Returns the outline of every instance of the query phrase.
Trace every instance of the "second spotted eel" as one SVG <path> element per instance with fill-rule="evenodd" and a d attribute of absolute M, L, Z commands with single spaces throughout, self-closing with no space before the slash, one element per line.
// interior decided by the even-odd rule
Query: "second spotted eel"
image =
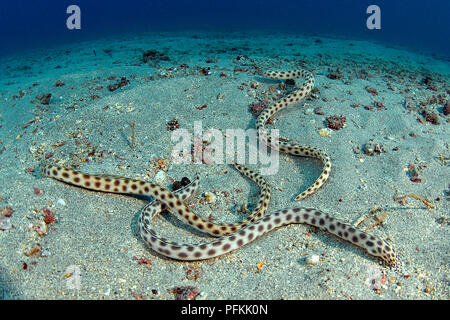
<path fill-rule="evenodd" d="M 142 210 L 147 214 L 140 218 L 139 228 L 142 239 L 155 251 L 167 257 L 179 260 L 200 260 L 213 258 L 235 250 L 255 240 L 268 232 L 285 225 L 295 223 L 306 223 L 323 229 L 339 237 L 365 249 L 370 254 L 380 258 L 388 265 L 397 265 L 396 255 L 392 247 L 385 241 L 315 209 L 305 208 L 295 208 L 281 210 L 257 220 L 235 232 L 221 237 L 215 240 L 197 245 L 177 244 L 157 237 L 155 233 L 150 229 L 150 219 L 161 210 L 167 207 L 178 218 L 183 221 L 188 221 L 187 217 L 183 214 L 185 209 L 190 209 L 182 202 L 190 196 L 195 188 L 187 188 L 177 196 L 177 191 L 172 192 L 158 185 L 143 181 L 131 179 L 87 174 L 54 165 L 45 165 L 42 169 L 42 173 L 48 176 L 61 181 L 92 190 L 126 194 L 143 195 L 150 196 L 163 203 L 145 206 L 149 210 Z M 259 176 L 247 168 L 249 175 Z M 197 179 L 192 183 L 197 183 Z"/>

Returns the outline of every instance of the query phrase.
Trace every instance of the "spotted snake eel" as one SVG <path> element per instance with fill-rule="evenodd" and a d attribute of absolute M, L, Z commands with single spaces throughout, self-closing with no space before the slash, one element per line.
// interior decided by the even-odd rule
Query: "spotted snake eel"
<path fill-rule="evenodd" d="M 268 78 L 281 79 L 305 78 L 305 81 L 301 88 L 292 93 L 286 97 L 276 102 L 261 112 L 257 118 L 256 125 L 258 133 L 263 140 L 274 149 L 277 149 L 282 152 L 298 156 L 304 156 L 318 158 L 323 164 L 323 170 L 321 174 L 311 187 L 297 196 L 294 200 L 297 201 L 303 199 L 317 191 L 326 181 L 329 176 L 331 168 L 331 162 L 329 156 L 321 150 L 307 146 L 301 146 L 297 144 L 279 140 L 277 146 L 267 135 L 267 131 L 265 128 L 265 124 L 272 115 L 292 104 L 301 100 L 309 94 L 314 86 L 314 77 L 311 72 L 304 70 L 293 70 L 295 71 L 265 72 L 263 75 Z"/>
<path fill-rule="evenodd" d="M 198 186 L 198 178 L 185 188 L 172 192 L 158 185 L 148 182 L 120 177 L 100 175 L 92 175 L 50 164 L 43 164 L 41 168 L 42 174 L 51 178 L 91 190 L 124 194 L 144 195 L 156 199 L 142 209 L 138 225 L 141 237 L 148 246 L 164 256 L 178 260 L 188 261 L 210 259 L 238 249 L 271 231 L 282 226 L 295 223 L 305 223 L 325 230 L 364 249 L 370 254 L 380 258 L 388 265 L 395 266 L 398 262 L 395 252 L 389 243 L 315 209 L 305 208 L 295 208 L 280 210 L 268 216 L 264 216 L 270 202 L 270 186 L 262 177 L 249 169 L 238 164 L 233 164 L 239 172 L 258 184 L 261 189 L 261 195 L 258 205 L 250 216 L 243 221 L 231 224 L 219 224 L 208 221 L 199 216 L 184 203 L 195 191 Z M 164 209 L 174 213 L 177 218 L 199 230 L 219 238 L 210 242 L 193 245 L 174 243 L 158 237 L 150 227 L 151 219 Z M 269 78 L 288 79 L 300 77 L 305 78 L 305 83 L 301 88 L 263 111 L 257 119 L 257 131 L 271 148 L 276 144 L 267 137 L 265 130 L 265 124 L 270 116 L 289 105 L 301 100 L 311 91 L 314 84 L 314 77 L 310 72 L 302 70 L 287 72 L 270 72 L 263 74 Z M 322 161 L 324 168 L 320 176 L 311 187 L 297 196 L 294 200 L 300 200 L 312 194 L 325 183 L 329 176 L 331 165 L 329 157 L 321 150 L 279 140 L 277 147 L 279 151 L 294 155 L 314 157 Z"/>

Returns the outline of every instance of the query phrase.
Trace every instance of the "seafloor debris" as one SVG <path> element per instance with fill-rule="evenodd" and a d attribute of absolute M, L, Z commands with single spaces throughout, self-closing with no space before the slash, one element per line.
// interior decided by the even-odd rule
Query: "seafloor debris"
<path fill-rule="evenodd" d="M 25 255 L 29 257 L 32 256 L 39 256 L 42 252 L 42 248 L 41 244 L 37 243 L 37 244 L 33 246 L 28 250 L 24 252 Z"/>
<path fill-rule="evenodd" d="M 65 83 L 63 81 L 59 80 L 57 80 L 55 84 L 55 87 L 61 87 L 65 85 Z"/>
<path fill-rule="evenodd" d="M 18 93 L 13 95 L 12 98 L 14 100 L 20 99 L 24 97 L 26 94 L 23 90 L 19 90 Z"/>
<path fill-rule="evenodd" d="M 374 88 L 366 87 L 367 92 L 371 93 L 374 97 L 375 96 L 378 95 L 378 91 Z"/>
<path fill-rule="evenodd" d="M 306 257 L 305 261 L 307 265 L 315 265 L 320 261 L 320 257 L 317 255 L 311 255 L 307 257 Z"/>
<path fill-rule="evenodd" d="M 329 75 L 328 73 L 327 77 L 334 80 L 339 80 L 343 78 L 343 75 L 339 69 L 338 67 L 335 71 L 329 70 Z"/>
<path fill-rule="evenodd" d="M 319 106 L 317 107 L 312 111 L 317 115 L 324 115 L 324 111 L 323 113 L 322 108 L 323 107 Z"/>
<path fill-rule="evenodd" d="M 12 228 L 12 225 L 10 221 L 10 218 L 2 215 L 0 215 L 0 230 L 3 231 L 8 230 Z"/>
<path fill-rule="evenodd" d="M 435 91 L 439 91 L 438 90 L 437 86 L 433 83 L 433 81 L 432 77 L 428 75 L 424 79 L 423 77 L 422 84 L 423 84 L 427 86 L 427 89 Z"/>
<path fill-rule="evenodd" d="M 0 210 L 0 214 L 3 216 L 8 218 L 11 217 L 14 211 L 13 210 L 10 206 L 7 206 L 1 209 Z"/>
<path fill-rule="evenodd" d="M 259 115 L 259 114 L 269 106 L 269 103 L 265 100 L 261 100 L 253 104 L 252 102 L 250 105 L 250 111 L 256 119 Z M 272 123 L 274 119 L 274 115 L 273 115 L 268 118 L 267 123 L 268 124 Z"/>
<path fill-rule="evenodd" d="M 180 128 L 180 125 L 177 119 L 176 118 L 166 123 L 166 126 L 167 130 L 174 131 L 176 129 Z"/>
<path fill-rule="evenodd" d="M 118 83 L 112 84 L 108 86 L 109 91 L 113 92 L 114 91 L 127 85 L 131 82 L 125 78 L 127 77 L 121 77 L 121 79 Z"/>
<path fill-rule="evenodd" d="M 424 110 L 423 113 L 423 115 L 426 121 L 431 123 L 435 125 L 438 125 L 439 123 L 438 115 L 434 112 L 430 112 L 426 110 Z"/>
<path fill-rule="evenodd" d="M 327 118 L 326 119 L 327 123 L 327 127 L 334 130 L 339 130 L 345 126 L 346 118 L 345 116 L 331 116 Z"/>
<path fill-rule="evenodd" d="M 386 109 L 386 108 L 382 102 L 374 101 L 374 107 L 378 109 L 376 110 L 381 110 Z"/>
<path fill-rule="evenodd" d="M 414 194 L 406 194 L 406 195 L 399 197 L 395 197 L 394 195 L 393 199 L 394 201 L 398 201 L 402 204 L 404 204 L 407 197 L 415 198 L 415 199 L 419 200 L 429 207 L 430 208 L 434 209 L 435 207 L 433 204 L 428 201 L 425 200 L 421 197 Z"/>
<path fill-rule="evenodd" d="M 410 177 L 411 182 L 420 183 L 422 182 L 422 180 L 419 176 L 419 171 L 427 167 L 425 166 L 427 165 L 423 164 L 416 166 L 415 164 L 411 164 L 408 166 L 408 170 L 407 173 Z"/>
<path fill-rule="evenodd" d="M 207 107 L 207 104 L 205 104 L 201 106 L 197 106 L 196 108 L 197 110 L 201 110 Z"/>
<path fill-rule="evenodd" d="M 391 210 L 386 210 L 383 208 L 376 205 L 368 212 L 370 213 L 366 214 L 365 214 L 359 218 L 353 224 L 354 227 L 358 227 L 364 220 L 365 222 L 368 217 L 371 217 L 375 222 L 367 227 L 367 230 L 371 229 L 379 225 L 383 224 Z M 376 214 L 380 211 L 380 215 Z"/>
<path fill-rule="evenodd" d="M 43 237 L 43 236 L 47 235 L 48 231 L 48 229 L 47 224 L 43 221 L 38 221 L 36 226 L 35 224 L 34 226 L 34 230 L 37 232 L 39 236 Z"/>
<path fill-rule="evenodd" d="M 175 293 L 176 299 L 179 300 L 195 300 L 195 299 L 199 293 L 200 293 L 198 289 L 192 286 L 178 286 L 180 287 L 175 287 L 171 289 L 169 289 L 170 292 Z"/>
<path fill-rule="evenodd" d="M 262 268 L 265 264 L 264 262 L 260 262 L 257 264 L 257 268 L 258 272 L 261 272 Z"/>
<path fill-rule="evenodd" d="M 162 184 L 166 181 L 167 177 L 166 173 L 162 170 L 159 170 L 155 175 L 153 178 L 154 182 L 161 185 Z"/>
<path fill-rule="evenodd" d="M 211 192 L 206 192 L 205 191 L 204 196 L 206 203 L 210 203 L 214 204 L 216 202 L 216 198 L 217 198 L 215 194 Z"/>
<path fill-rule="evenodd" d="M 143 265 L 148 269 L 152 268 L 151 267 L 151 260 L 148 258 L 144 256 L 133 256 L 133 258 L 131 258 L 139 263 L 137 264 Z"/>
<path fill-rule="evenodd" d="M 135 120 L 132 120 L 131 124 L 130 128 L 131 126 L 131 133 L 130 144 L 130 148 L 133 149 L 135 145 Z"/>
<path fill-rule="evenodd" d="M 210 67 L 208 67 L 200 69 L 200 74 L 207 76 L 211 74 Z"/>
<path fill-rule="evenodd" d="M 170 59 L 167 55 L 163 53 L 156 50 L 148 50 L 143 53 L 143 62 L 146 63 L 149 61 L 157 62 L 160 61 L 169 61 Z"/>
<path fill-rule="evenodd" d="M 43 93 L 36 96 L 36 98 L 37 102 L 44 105 L 49 105 L 52 94 L 50 93 Z"/>
<path fill-rule="evenodd" d="M 381 144 L 376 143 L 372 140 L 370 141 L 364 145 L 363 149 L 364 153 L 370 156 L 377 155 L 381 154 L 386 152 L 383 145 Z"/>
<path fill-rule="evenodd" d="M 46 207 L 43 208 L 44 218 L 43 217 L 44 221 L 47 225 L 53 224 L 55 222 L 56 218 L 54 214 L 51 210 Z"/>
<path fill-rule="evenodd" d="M 375 108 L 380 111 L 381 110 L 386 109 L 386 108 L 383 103 L 378 101 L 374 101 L 373 104 L 373 105 L 364 106 L 364 108 L 365 110 L 374 111 L 374 107 Z M 359 106 L 358 104 L 357 106 Z"/>
<path fill-rule="evenodd" d="M 165 172 L 167 172 L 169 167 L 169 159 L 164 159 L 156 158 L 152 161 L 154 161 L 154 170 L 156 171 L 161 170 Z"/>
<path fill-rule="evenodd" d="M 322 128 L 318 130 L 319 135 L 324 136 L 328 136 L 332 134 L 333 132 L 333 130 L 329 128 Z"/>
<path fill-rule="evenodd" d="M 268 104 L 267 101 L 258 101 L 258 102 L 250 104 L 250 110 L 254 117 L 258 117 L 258 116 L 263 110 L 267 108 Z"/>
<path fill-rule="evenodd" d="M 189 265 L 185 267 L 186 273 L 186 278 L 189 280 L 196 280 L 201 277 L 201 276 L 203 273 L 202 268 L 197 265 Z"/>
<path fill-rule="evenodd" d="M 444 107 L 443 110 L 444 115 L 449 115 L 450 113 L 450 102 L 447 102 Z"/>
<path fill-rule="evenodd" d="M 421 106 L 425 106 L 435 104 L 439 104 L 444 105 L 442 104 L 446 103 L 447 97 L 445 94 L 441 93 L 440 94 L 434 95 L 427 97 L 418 104 Z"/>

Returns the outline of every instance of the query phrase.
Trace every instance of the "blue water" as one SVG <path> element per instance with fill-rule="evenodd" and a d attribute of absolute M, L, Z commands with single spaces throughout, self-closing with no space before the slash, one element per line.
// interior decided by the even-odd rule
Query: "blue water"
<path fill-rule="evenodd" d="M 9 54 L 33 48 L 85 40 L 97 39 L 122 33 L 175 30 L 180 31 L 192 30 L 201 31 L 284 31 L 335 35 L 348 38 L 361 38 L 387 42 L 447 58 L 450 56 L 450 0 L 430 0 L 426 1 L 412 0 L 286 0 L 282 1 L 264 0 L 229 0 L 225 1 L 211 0 L 129 0 L 125 1 L 117 0 L 60 0 L 48 1 L 16 0 L 2 2 L 0 6 L 0 54 Z M 81 30 L 69 31 L 66 27 L 66 8 L 73 3 L 81 8 Z M 366 26 L 366 8 L 373 3 L 381 8 L 381 30 L 368 30 Z"/>

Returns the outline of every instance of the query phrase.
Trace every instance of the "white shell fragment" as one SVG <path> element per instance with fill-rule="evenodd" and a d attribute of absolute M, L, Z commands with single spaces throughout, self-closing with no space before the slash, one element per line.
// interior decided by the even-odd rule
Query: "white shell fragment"
<path fill-rule="evenodd" d="M 166 178 L 166 174 L 163 170 L 159 170 L 154 177 L 154 179 L 155 183 L 159 184 L 163 184 L 165 182 Z"/>
<path fill-rule="evenodd" d="M 307 265 L 315 265 L 319 262 L 320 258 L 318 255 L 311 255 L 307 257 L 306 257 L 305 261 Z"/>

